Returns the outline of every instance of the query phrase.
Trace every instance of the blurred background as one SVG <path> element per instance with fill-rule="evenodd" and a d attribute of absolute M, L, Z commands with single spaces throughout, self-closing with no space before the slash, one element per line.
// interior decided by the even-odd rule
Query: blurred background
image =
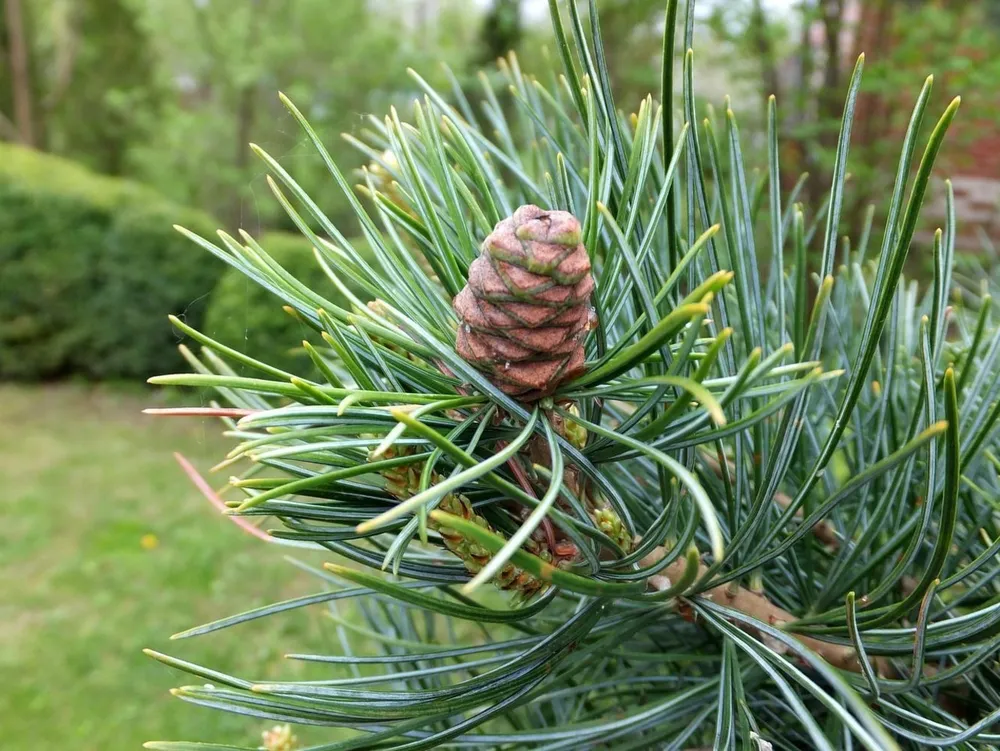
<path fill-rule="evenodd" d="M 139 410 L 177 397 L 141 386 L 148 375 L 185 368 L 165 315 L 175 313 L 224 342 L 280 364 L 296 363 L 293 346 L 306 333 L 261 292 L 170 229 L 177 222 L 201 234 L 245 228 L 291 272 L 318 285 L 326 281 L 265 184 L 264 170 L 248 144 L 254 141 L 282 162 L 340 227 L 354 229 L 350 208 L 276 95 L 280 89 L 299 105 L 346 172 L 368 161 L 342 134 L 362 134 L 369 111 L 381 116 L 394 104 L 405 117 L 418 90 L 406 70 L 411 66 L 437 87 L 479 100 L 500 56 L 514 50 L 522 70 L 545 78 L 555 63 L 545 0 L 0 0 L 0 473 L 3 523 L 0 534 L 0 744 L 5 748 L 125 749 L 151 738 L 207 738 L 246 745 L 259 743 L 264 725 L 184 706 L 165 693 L 180 677 L 139 654 L 142 646 L 164 648 L 168 634 L 203 621 L 307 592 L 310 585 L 271 550 L 213 514 L 174 462 L 170 452 L 181 451 L 204 471 L 226 453 L 217 424 L 146 419 Z M 872 201 L 883 203 L 912 103 L 927 73 L 936 73 L 933 112 L 959 93 L 964 103 L 936 174 L 954 182 L 960 242 L 973 276 L 991 276 L 1000 229 L 1000 0 L 700 0 L 695 20 L 697 88 L 703 113 L 723 112 L 730 95 L 752 164 L 764 167 L 764 118 L 768 94 L 778 96 L 783 186 L 816 211 L 829 183 L 846 86 L 858 54 L 868 53 L 854 131 L 843 232 L 856 234 Z M 597 0 L 618 103 L 628 113 L 659 86 L 663 0 Z M 275 619 L 173 650 L 196 663 L 206 655 L 255 680 L 289 670 L 280 651 L 292 644 L 333 648 L 327 616 L 299 611 L 293 618 Z M 930 274 L 929 237 L 944 218 L 943 186 L 940 181 L 909 270 L 920 281 Z"/>

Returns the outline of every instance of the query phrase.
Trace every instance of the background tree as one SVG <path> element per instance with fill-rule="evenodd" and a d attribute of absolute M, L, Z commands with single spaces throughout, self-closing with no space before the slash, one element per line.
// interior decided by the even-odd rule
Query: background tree
<path fill-rule="evenodd" d="M 359 132 L 364 126 L 364 113 L 394 103 L 405 103 L 413 90 L 404 61 L 435 59 L 460 67 L 465 49 L 473 47 L 474 26 L 458 4 L 425 21 L 358 0 L 331 3 L 320 0 L 296 0 L 292 2 L 224 0 L 208 3 L 176 3 L 171 0 L 146 0 L 145 25 L 155 30 L 162 70 L 178 90 L 150 143 L 139 147 L 144 173 L 169 182 L 167 189 L 173 196 L 207 207 L 225 218 L 231 227 L 241 223 L 252 228 L 283 220 L 256 197 L 264 185 L 256 159 L 251 159 L 249 140 L 283 153 L 296 152 L 303 142 L 281 110 L 275 92 L 280 90 L 310 100 L 310 115 L 333 152 L 361 163 L 360 157 L 341 140 L 341 132 Z M 303 155 L 305 169 L 318 177 L 323 165 L 311 155 Z M 304 179 L 324 199 L 324 185 L 306 175 Z M 426 23 L 420 35 L 412 33 L 410 24 Z M 435 65 L 430 75 L 441 76 L 441 68 Z"/>
<path fill-rule="evenodd" d="M 637 110 L 640 100 L 648 92 L 657 90 L 664 4 L 661 0 L 598 0 L 597 6 L 601 16 L 601 29 L 608 57 L 613 86 L 621 101 L 621 106 L 631 111 Z M 585 15 L 586 2 L 579 2 Z"/>
<path fill-rule="evenodd" d="M 223 218 L 228 226 L 268 224 L 281 218 L 270 208 L 260 211 L 256 196 L 262 186 L 249 143 L 255 141 L 283 152 L 295 150 L 302 142 L 282 116 L 274 92 L 280 89 L 306 96 L 313 104 L 312 118 L 336 152 L 363 160 L 341 142 L 340 132 L 358 132 L 364 126 L 363 113 L 384 108 L 390 102 L 405 103 L 415 90 L 405 71 L 407 64 L 439 60 L 461 71 L 467 58 L 482 56 L 476 36 L 477 17 L 465 3 L 454 0 L 438 3 L 434 14 L 410 14 L 398 0 L 325 2 L 321 0 L 178 0 L 38 0 L 25 7 L 23 0 L 5 2 L 2 20 L 3 75 L 0 80 L 0 138 L 33 142 L 38 148 L 74 158 L 104 173 L 127 175 L 151 183 L 172 198 L 203 208 Z M 441 68 L 428 65 L 431 77 L 440 80 Z"/>
<path fill-rule="evenodd" d="M 31 146 L 37 145 L 35 115 L 35 89 L 31 63 L 32 41 L 25 8 L 21 0 L 4 0 L 0 23 L 0 68 L 3 73 L 0 77 L 0 136 Z"/>
<path fill-rule="evenodd" d="M 135 145 L 149 139 L 160 116 L 163 98 L 151 39 L 140 25 L 140 14 L 135 4 L 124 0 L 54 0 L 48 9 L 48 32 L 40 41 L 40 55 L 46 64 L 41 72 L 45 77 L 45 88 L 41 104 L 46 122 L 46 150 L 73 157 L 106 174 L 119 175 L 129 173 L 131 153 Z"/>
<path fill-rule="evenodd" d="M 483 16 L 479 38 L 479 53 L 472 61 L 477 65 L 491 65 L 498 59 L 519 48 L 523 35 L 521 0 L 493 0 L 489 9 Z"/>
<path fill-rule="evenodd" d="M 970 139 L 1000 126 L 1000 100 L 991 81 L 1000 80 L 1000 58 L 994 53 L 1000 36 L 994 22 L 996 4 L 985 0 L 938 2 L 922 0 L 877 0 L 858 4 L 841 0 L 800 0 L 789 14 L 769 13 L 760 0 L 740 0 L 714 6 L 709 26 L 717 41 L 729 48 L 729 70 L 749 84 L 759 103 L 758 112 L 764 114 L 768 95 L 777 95 L 785 144 L 784 183 L 793 184 L 804 171 L 811 175 L 806 191 L 815 198 L 829 184 L 847 74 L 858 53 L 867 52 L 866 73 L 859 100 L 850 171 L 859 186 L 846 217 L 856 227 L 872 197 L 880 195 L 891 178 L 894 138 L 905 127 L 913 81 L 934 71 L 945 90 L 968 92 L 965 96 L 965 125 L 959 127 L 946 158 L 957 158 Z"/>

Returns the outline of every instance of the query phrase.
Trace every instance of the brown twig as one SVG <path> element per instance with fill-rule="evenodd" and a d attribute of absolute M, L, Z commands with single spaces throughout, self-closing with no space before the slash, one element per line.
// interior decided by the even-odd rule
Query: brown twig
<path fill-rule="evenodd" d="M 764 595 L 729 582 L 692 596 L 702 598 L 742 613 L 758 621 L 778 628 L 798 620 L 796 616 L 770 602 Z M 861 672 L 861 663 L 853 646 L 830 643 L 806 635 L 788 634 L 821 657 L 832 666 L 851 672 Z M 668 588 L 672 581 L 679 581 L 685 572 L 686 559 L 680 558 L 668 566 L 658 575 L 650 578 L 650 587 L 661 590 Z M 876 657 L 873 661 L 877 674 L 882 677 L 894 677 L 895 671 L 885 657 Z M 642 560 L 641 565 L 645 567 L 653 565 L 666 555 L 666 549 L 658 547 Z M 765 635 L 740 623 L 742 628 L 773 648 L 782 646 L 766 639 Z M 699 564 L 699 578 L 708 570 L 704 565 Z"/>
<path fill-rule="evenodd" d="M 527 494 L 537 498 L 537 495 L 532 487 L 525 471 L 518 461 L 516 457 L 512 457 L 507 463 L 519 485 Z M 555 554 L 557 543 L 554 527 L 552 523 L 546 515 L 542 520 L 541 524 L 549 549 Z M 498 451 L 502 450 L 507 446 L 507 442 L 503 441 L 497 441 L 496 447 Z"/>

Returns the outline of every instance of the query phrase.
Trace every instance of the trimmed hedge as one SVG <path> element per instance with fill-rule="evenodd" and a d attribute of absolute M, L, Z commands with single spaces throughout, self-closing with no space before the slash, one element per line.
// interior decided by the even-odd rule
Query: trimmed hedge
<path fill-rule="evenodd" d="M 0 377 L 14 379 L 44 379 L 72 375 L 104 379 L 133 379 L 178 369 L 182 364 L 175 345 L 179 339 L 167 320 L 167 314 L 178 314 L 196 328 L 202 324 L 206 298 L 223 271 L 223 263 L 200 250 L 171 227 L 177 222 L 201 234 L 214 232 L 215 223 L 209 216 L 171 203 L 153 190 L 131 182 L 98 175 L 73 162 L 9 144 L 0 144 Z"/>
<path fill-rule="evenodd" d="M 236 269 L 228 269 L 219 281 L 211 297 L 207 311 L 204 332 L 218 341 L 262 361 L 293 373 L 311 372 L 313 365 L 301 345 L 302 340 L 316 341 L 318 337 L 312 328 L 283 310 L 278 298 Z M 309 241 L 300 234 L 272 232 L 258 238 L 258 242 L 273 259 L 294 277 L 333 303 L 349 308 L 347 301 L 318 264 Z M 360 249 L 364 248 L 364 241 L 353 240 L 351 244 Z M 350 286 L 362 299 L 366 299 L 360 291 Z"/>

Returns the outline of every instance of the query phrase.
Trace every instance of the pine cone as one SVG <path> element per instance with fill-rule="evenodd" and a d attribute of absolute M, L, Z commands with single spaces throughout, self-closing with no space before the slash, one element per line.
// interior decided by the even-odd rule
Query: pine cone
<path fill-rule="evenodd" d="M 547 211 L 528 204 L 498 224 L 483 244 L 481 254 L 470 266 L 468 283 L 452 303 L 461 320 L 456 345 L 459 355 L 485 373 L 499 389 L 524 401 L 533 401 L 552 393 L 561 383 L 584 372 L 584 337 L 594 321 L 589 299 L 594 286 L 588 254 L 581 242 L 581 228 L 577 219 L 565 211 Z"/>

